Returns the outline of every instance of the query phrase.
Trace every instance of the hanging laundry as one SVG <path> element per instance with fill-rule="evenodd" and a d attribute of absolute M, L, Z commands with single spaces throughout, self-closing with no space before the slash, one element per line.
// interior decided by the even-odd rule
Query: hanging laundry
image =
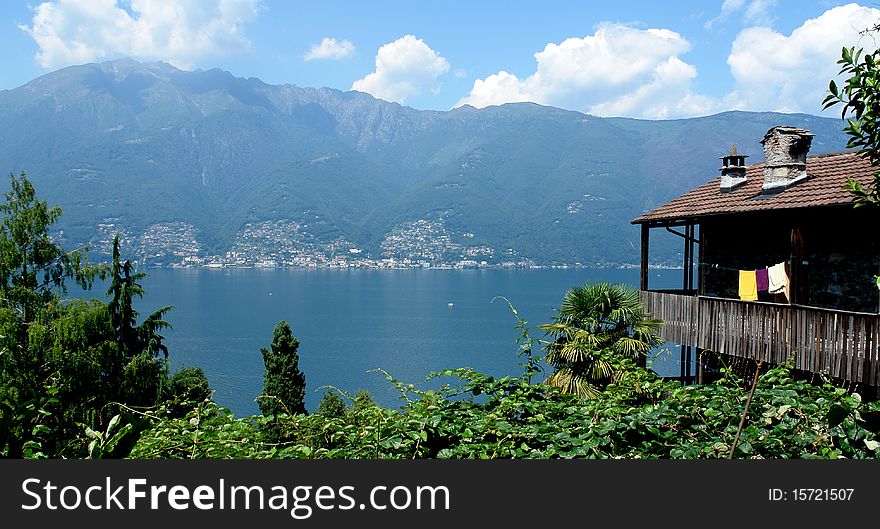
<path fill-rule="evenodd" d="M 769 285 L 769 277 L 768 270 L 769 269 L 765 268 L 754 271 L 756 272 L 756 283 L 758 292 L 764 292 L 768 291 Z"/>
<path fill-rule="evenodd" d="M 783 262 L 771 266 L 768 271 L 768 281 L 769 279 L 768 290 L 770 294 L 785 294 L 788 299 L 788 291 L 789 279 L 785 269 L 785 263 Z"/>
<path fill-rule="evenodd" d="M 739 296 L 741 300 L 750 301 L 757 300 L 757 287 L 755 270 L 739 270 Z"/>

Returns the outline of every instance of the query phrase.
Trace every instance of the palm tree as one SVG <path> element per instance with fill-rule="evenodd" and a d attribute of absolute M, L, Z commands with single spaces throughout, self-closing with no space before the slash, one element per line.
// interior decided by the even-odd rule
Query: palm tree
<path fill-rule="evenodd" d="M 587 398 L 594 397 L 610 383 L 618 379 L 621 372 L 620 359 L 647 355 L 651 348 L 662 343 L 659 333 L 662 321 L 653 318 L 643 310 L 637 290 L 625 284 L 589 283 L 568 290 L 564 295 L 562 305 L 552 323 L 538 326 L 553 340 L 546 343 L 546 360 L 555 369 L 545 383 L 559 388 L 566 393 L 572 393 Z"/>

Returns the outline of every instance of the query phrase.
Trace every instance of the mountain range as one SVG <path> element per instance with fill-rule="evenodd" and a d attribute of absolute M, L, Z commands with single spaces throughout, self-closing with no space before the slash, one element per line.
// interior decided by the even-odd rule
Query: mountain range
<path fill-rule="evenodd" d="M 217 69 L 184 71 L 167 64 L 121 60 L 63 68 L 0 95 L 0 169 L 12 173 L 26 172 L 42 198 L 62 207 L 59 236 L 72 245 L 90 243 L 94 250 L 106 252 L 112 232 L 122 231 L 132 251 L 163 265 L 191 256 L 190 262 L 206 262 L 210 257 L 261 253 L 262 258 L 279 256 L 260 247 L 287 240 L 287 252 L 299 244 L 327 255 L 410 258 L 427 261 L 463 259 L 613 266 L 638 262 L 638 233 L 629 220 L 718 175 L 719 159 L 734 145 L 753 162 L 763 160 L 759 141 L 770 127 L 782 124 L 807 128 L 815 134 L 811 154 L 844 150 L 847 141 L 840 120 L 801 114 L 730 112 L 698 118 L 656 121 L 600 117 L 525 102 L 478 109 L 466 106 L 448 111 L 423 111 L 380 100 L 364 93 L 268 84 Z M 651 252 L 662 262 L 675 263 L 680 244 L 672 237 L 660 240 Z"/>

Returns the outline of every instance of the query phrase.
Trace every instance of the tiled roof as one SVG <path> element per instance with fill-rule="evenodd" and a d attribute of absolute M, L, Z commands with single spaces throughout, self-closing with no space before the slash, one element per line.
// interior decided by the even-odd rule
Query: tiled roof
<path fill-rule="evenodd" d="M 849 191 L 842 187 L 851 176 L 865 186 L 871 183 L 878 168 L 871 165 L 868 159 L 853 152 L 842 152 L 807 157 L 807 178 L 776 194 L 762 195 L 763 173 L 764 163 L 747 167 L 747 182 L 724 194 L 720 190 L 720 176 L 705 184 L 633 220 L 633 224 L 646 223 L 732 213 L 777 209 L 788 209 L 836 205 L 852 203 L 853 197 Z"/>

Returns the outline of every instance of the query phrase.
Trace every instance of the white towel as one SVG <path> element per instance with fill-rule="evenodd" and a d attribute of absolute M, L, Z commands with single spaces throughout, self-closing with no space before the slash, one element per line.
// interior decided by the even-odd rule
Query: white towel
<path fill-rule="evenodd" d="M 768 292 L 772 294 L 786 293 L 789 281 L 788 277 L 785 270 L 785 262 L 772 265 L 768 270 L 769 287 Z"/>

